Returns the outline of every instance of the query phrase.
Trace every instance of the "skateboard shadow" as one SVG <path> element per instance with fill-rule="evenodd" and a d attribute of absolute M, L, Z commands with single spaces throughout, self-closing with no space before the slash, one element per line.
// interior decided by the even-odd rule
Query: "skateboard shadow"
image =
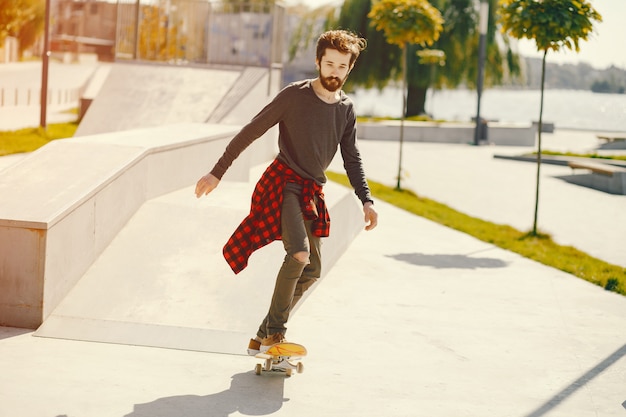
<path fill-rule="evenodd" d="M 507 263 L 499 259 L 493 258 L 477 257 L 473 257 L 465 255 L 455 254 L 433 254 L 411 253 L 399 253 L 401 254 L 387 255 L 385 256 L 414 265 L 424 266 L 428 266 L 440 269 L 454 268 L 459 269 L 499 268 L 507 267 Z"/>
<path fill-rule="evenodd" d="M 252 372 L 233 374 L 230 388 L 224 391 L 204 396 L 192 395 L 186 395 L 160 398 L 149 403 L 136 404 L 133 411 L 123 417 L 204 417 L 209 416 L 216 417 L 229 416 L 236 412 L 244 415 L 259 416 L 271 414 L 279 410 L 288 399 L 283 398 L 284 392 L 284 375 L 277 375 L 257 376 Z"/>

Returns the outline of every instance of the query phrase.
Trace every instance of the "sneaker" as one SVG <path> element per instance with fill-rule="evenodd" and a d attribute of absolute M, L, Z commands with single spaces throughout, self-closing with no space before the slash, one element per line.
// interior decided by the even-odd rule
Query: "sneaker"
<path fill-rule="evenodd" d="M 261 342 L 254 339 L 250 339 L 249 345 L 247 351 L 248 355 L 253 356 L 261 352 Z"/>
<path fill-rule="evenodd" d="M 260 351 L 263 352 L 267 351 L 271 346 L 276 344 L 279 343 L 285 342 L 284 334 L 280 333 L 276 333 L 268 336 L 263 339 L 260 344 Z"/>

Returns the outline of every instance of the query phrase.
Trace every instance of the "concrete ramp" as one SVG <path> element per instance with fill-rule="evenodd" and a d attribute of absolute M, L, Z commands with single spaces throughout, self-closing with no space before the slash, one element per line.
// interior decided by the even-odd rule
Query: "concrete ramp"
<path fill-rule="evenodd" d="M 81 114 L 82 118 L 75 136 L 85 136 L 141 128 L 186 123 L 214 123 L 240 125 L 247 123 L 281 88 L 281 70 L 258 67 L 230 67 L 226 68 L 204 67 L 183 67 L 149 64 L 114 63 L 110 65 L 100 65 L 89 83 L 82 102 Z"/>
<path fill-rule="evenodd" d="M 244 354 L 248 339 L 253 336 L 268 307 L 276 275 L 284 254 L 281 242 L 275 242 L 253 254 L 248 268 L 238 275 L 234 275 L 222 257 L 221 249 L 234 229 L 247 213 L 254 184 L 265 167 L 261 166 L 252 173 L 250 182 L 224 182 L 208 197 L 197 200 L 190 186 L 151 200 L 144 204 L 77 284 L 37 331 L 35 336 L 236 354 Z M 351 190 L 330 183 L 325 190 L 333 222 L 331 236 L 324 241 L 324 271 L 328 271 L 363 226 L 359 206 Z"/>

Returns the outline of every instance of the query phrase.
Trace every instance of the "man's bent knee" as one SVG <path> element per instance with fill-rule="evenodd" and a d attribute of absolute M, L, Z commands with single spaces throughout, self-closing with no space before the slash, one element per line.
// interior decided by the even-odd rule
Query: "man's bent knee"
<path fill-rule="evenodd" d="M 292 255 L 294 259 L 301 263 L 305 264 L 309 264 L 310 263 L 309 258 L 309 254 L 308 252 L 300 251 L 302 252 L 297 252 Z"/>

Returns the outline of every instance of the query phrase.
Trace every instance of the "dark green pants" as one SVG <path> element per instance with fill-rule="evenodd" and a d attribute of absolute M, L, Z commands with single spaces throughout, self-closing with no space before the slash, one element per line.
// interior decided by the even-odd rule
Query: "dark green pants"
<path fill-rule="evenodd" d="M 295 184 L 289 183 L 285 186 L 281 216 L 281 228 L 282 240 L 286 253 L 283 263 L 278 273 L 274 290 L 268 314 L 262 322 L 257 333 L 258 337 L 262 338 L 275 333 L 286 334 L 286 325 L 290 313 L 306 291 L 321 275 L 321 239 L 311 233 L 311 221 L 304 221 L 300 204 L 300 188 Z M 309 252 L 309 264 L 298 262 L 292 255 L 298 252 Z"/>

